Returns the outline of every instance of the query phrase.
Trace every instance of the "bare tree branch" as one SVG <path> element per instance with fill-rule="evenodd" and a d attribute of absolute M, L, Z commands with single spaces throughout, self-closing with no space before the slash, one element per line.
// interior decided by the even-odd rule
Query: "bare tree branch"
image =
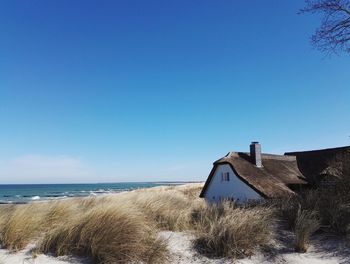
<path fill-rule="evenodd" d="M 350 0 L 306 0 L 306 5 L 302 10 L 301 8 L 301 13 L 318 13 L 323 15 L 320 27 L 316 31 L 312 37 L 311 41 L 314 46 L 322 51 L 330 53 L 338 53 L 339 51 L 344 52 L 350 53 Z"/>

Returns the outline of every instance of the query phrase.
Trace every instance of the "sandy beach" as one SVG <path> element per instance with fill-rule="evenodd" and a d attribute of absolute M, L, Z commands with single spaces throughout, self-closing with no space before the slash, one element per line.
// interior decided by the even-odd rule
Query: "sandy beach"
<path fill-rule="evenodd" d="M 312 239 L 310 248 L 307 253 L 295 253 L 293 249 L 293 233 L 282 229 L 281 233 L 271 241 L 269 249 L 257 249 L 252 256 L 236 260 L 236 263 L 244 264 L 273 263 L 292 263 L 297 264 L 302 263 L 321 264 L 350 263 L 349 245 L 347 240 L 336 237 L 328 236 L 318 236 Z M 192 264 L 198 263 L 219 264 L 233 263 L 231 259 L 221 258 L 210 258 L 198 253 L 193 246 L 193 242 L 196 238 L 193 231 L 185 231 L 157 230 L 157 237 L 161 239 L 166 243 L 166 247 L 168 254 L 166 261 L 167 263 Z M 23 249 L 16 252 L 12 250 L 0 249 L 0 263 L 9 264 L 35 263 L 38 264 L 66 264 L 70 263 L 79 264 L 84 264 L 89 263 L 89 258 L 79 258 L 69 254 L 68 256 L 55 257 L 51 254 L 47 254 L 37 253 L 36 246 L 37 241 L 33 241 Z M 148 189 L 137 190 L 118 194 L 105 195 L 99 199 L 127 199 L 126 197 L 142 194 L 156 194 L 163 195 L 169 192 L 189 192 L 192 190 L 196 194 L 204 183 L 193 183 L 179 186 L 161 186 Z"/>

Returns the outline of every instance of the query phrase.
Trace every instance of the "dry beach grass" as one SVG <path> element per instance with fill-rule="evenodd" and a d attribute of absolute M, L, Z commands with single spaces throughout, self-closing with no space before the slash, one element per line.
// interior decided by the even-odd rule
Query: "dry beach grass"
<path fill-rule="evenodd" d="M 87 210 L 86 213 L 75 216 L 73 219 L 63 220 L 62 223 L 46 233 L 45 234 L 38 246 L 39 251 L 44 252 L 53 252 L 57 255 L 61 255 L 74 254 L 84 256 L 90 256 L 94 263 L 124 263 L 127 261 L 135 261 L 147 263 L 162 263 L 166 253 L 163 241 L 157 239 L 155 231 L 151 223 L 146 220 L 143 214 L 126 204 L 107 203 L 103 203 Z"/>
<path fill-rule="evenodd" d="M 40 202 L 22 205 L 8 205 L 0 206 L 0 242 L 3 247 L 13 251 L 21 250 L 29 244 L 35 243 L 35 253 L 52 253 L 57 256 L 72 255 L 88 257 L 94 263 L 162 263 L 171 262 L 166 241 L 159 236 L 160 231 L 188 232 L 193 236 L 193 248 L 200 254 L 213 258 L 240 258 L 254 254 L 258 248 L 270 245 L 276 231 L 275 221 L 284 221 L 295 234 L 294 246 L 297 251 L 304 252 L 308 250 L 311 235 L 316 231 L 329 231 L 341 234 L 349 234 L 349 198 L 348 186 L 343 184 L 339 187 L 326 190 L 310 190 L 300 195 L 269 203 L 241 206 L 226 202 L 216 205 L 209 205 L 198 197 L 201 187 L 201 183 L 181 186 L 158 187 L 98 197 L 70 199 L 52 202 Z"/>
<path fill-rule="evenodd" d="M 240 257 L 251 254 L 256 247 L 268 243 L 271 234 L 269 209 L 263 208 L 236 208 L 227 203 L 217 207 L 208 205 L 198 197 L 201 185 L 193 184 L 186 186 L 180 186 L 160 187 L 129 192 L 101 197 L 71 199 L 53 202 L 45 202 L 20 205 L 4 206 L 0 207 L 0 241 L 3 247 L 16 251 L 22 249 L 30 243 L 36 243 L 36 251 L 46 253 L 52 253 L 58 256 L 70 254 L 89 257 L 94 263 L 165 263 L 168 259 L 166 242 L 158 237 L 157 233 L 161 230 L 186 231 L 194 234 L 196 238 L 194 242 L 198 251 L 216 257 Z M 223 246 L 223 250 L 217 250 Z"/>
<path fill-rule="evenodd" d="M 1 243 L 4 247 L 14 251 L 22 249 L 35 240 L 38 252 L 53 253 L 57 256 L 61 255 L 72 254 L 84 256 L 89 256 L 94 263 L 124 263 L 128 262 L 161 263 L 166 259 L 166 251 L 164 241 L 157 239 L 155 225 L 151 222 L 134 206 L 115 196 L 110 198 L 102 197 L 98 198 L 74 199 L 56 202 L 35 203 L 24 205 L 18 205 L 1 208 L 0 229 L 0 237 Z"/>
<path fill-rule="evenodd" d="M 293 230 L 295 234 L 295 250 L 299 252 L 306 252 L 308 248 L 310 238 L 316 231 L 330 234 L 342 237 L 349 237 L 350 233 L 350 172 L 345 172 L 343 178 L 338 180 L 334 185 L 306 190 L 301 192 L 297 196 L 293 196 L 271 202 L 277 213 L 277 217 L 286 223 L 287 228 Z"/>
<path fill-rule="evenodd" d="M 197 238 L 194 243 L 199 252 L 211 257 L 226 257 L 239 258 L 252 255 L 254 251 L 257 247 L 269 244 L 272 237 L 272 227 L 273 223 L 272 216 L 272 210 L 267 207 L 252 207 L 240 208 L 236 207 L 231 203 L 225 202 L 219 205 L 205 205 L 201 208 L 197 208 L 192 212 L 193 216 L 192 218 L 197 232 Z"/>

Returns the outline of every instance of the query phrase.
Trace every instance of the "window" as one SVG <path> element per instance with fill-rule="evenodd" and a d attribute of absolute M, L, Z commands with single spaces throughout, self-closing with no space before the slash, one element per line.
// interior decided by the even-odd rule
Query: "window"
<path fill-rule="evenodd" d="M 230 176 L 229 172 L 225 172 L 221 174 L 221 181 L 230 181 Z"/>

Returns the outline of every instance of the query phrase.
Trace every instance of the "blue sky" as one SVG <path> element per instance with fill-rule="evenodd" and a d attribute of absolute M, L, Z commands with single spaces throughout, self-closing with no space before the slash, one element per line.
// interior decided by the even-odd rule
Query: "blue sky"
<path fill-rule="evenodd" d="M 214 160 L 232 150 L 247 151 L 251 140 L 261 141 L 264 152 L 281 153 L 288 151 L 323 148 L 350 144 L 350 122 L 349 55 L 327 57 L 310 46 L 309 39 L 319 23 L 318 16 L 296 14 L 303 5 L 303 1 L 210 1 L 206 0 L 152 1 L 67 1 L 20 1 L 15 0 L 0 2 L 0 183 L 105 182 L 169 180 L 205 180 Z"/>

